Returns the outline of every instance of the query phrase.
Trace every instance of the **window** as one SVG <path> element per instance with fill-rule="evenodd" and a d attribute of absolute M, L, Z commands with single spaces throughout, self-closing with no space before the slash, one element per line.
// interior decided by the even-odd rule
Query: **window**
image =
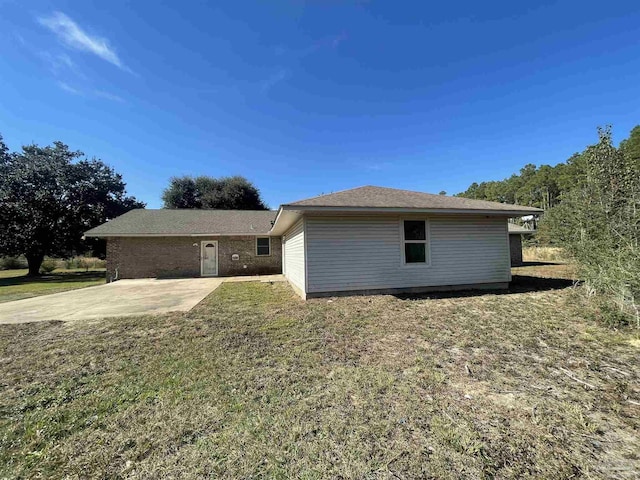
<path fill-rule="evenodd" d="M 427 222 L 424 220 L 403 220 L 403 242 L 404 264 L 427 264 L 428 254 Z"/>
<path fill-rule="evenodd" d="M 256 252 L 258 256 L 269 256 L 270 254 L 270 237 L 260 237 L 256 239 Z"/>

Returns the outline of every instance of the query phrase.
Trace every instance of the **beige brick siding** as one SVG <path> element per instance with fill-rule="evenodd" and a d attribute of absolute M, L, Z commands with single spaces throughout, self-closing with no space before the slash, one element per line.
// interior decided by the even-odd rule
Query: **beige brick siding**
<path fill-rule="evenodd" d="M 208 239 L 204 237 L 115 237 L 107 239 L 107 278 L 115 278 L 117 268 L 118 278 L 192 277 L 200 276 L 200 242 Z M 278 236 L 271 238 L 271 256 L 256 256 L 256 239 L 252 236 L 237 236 L 235 237 L 210 237 L 218 242 L 218 268 L 220 276 L 267 274 L 282 273 L 281 240 Z M 240 260 L 232 260 L 232 254 L 238 254 Z"/>

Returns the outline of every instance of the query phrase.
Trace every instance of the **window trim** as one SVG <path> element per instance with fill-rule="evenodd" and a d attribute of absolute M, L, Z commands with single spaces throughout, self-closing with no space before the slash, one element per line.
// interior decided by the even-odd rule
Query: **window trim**
<path fill-rule="evenodd" d="M 431 266 L 431 247 L 430 222 L 428 218 L 422 217 L 417 218 L 415 217 L 401 217 L 399 223 L 400 236 L 401 264 L 402 268 L 427 268 Z M 425 221 L 425 240 L 405 240 L 404 221 Z M 425 262 L 415 262 L 407 263 L 406 261 L 405 246 L 406 243 L 425 243 Z"/>
<path fill-rule="evenodd" d="M 271 256 L 272 248 L 271 241 L 271 237 L 269 236 L 257 236 L 255 242 L 255 250 L 256 256 L 264 257 L 268 257 Z M 258 250 L 258 239 L 265 239 L 265 238 L 269 240 L 268 246 L 269 248 L 269 253 L 267 254 L 260 254 Z"/>

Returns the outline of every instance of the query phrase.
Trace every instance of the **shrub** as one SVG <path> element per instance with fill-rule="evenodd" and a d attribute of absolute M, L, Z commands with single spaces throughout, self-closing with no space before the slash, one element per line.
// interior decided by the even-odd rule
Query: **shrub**
<path fill-rule="evenodd" d="M 58 264 L 56 260 L 51 258 L 45 258 L 42 263 L 40 270 L 45 273 L 50 273 L 54 271 L 58 266 Z"/>
<path fill-rule="evenodd" d="M 102 269 L 106 268 L 106 261 L 103 259 L 97 258 L 93 258 L 92 268 Z"/>
<path fill-rule="evenodd" d="M 27 266 L 25 260 L 19 257 L 5 257 L 0 260 L 0 269 L 9 270 L 19 269 L 23 269 Z"/>
<path fill-rule="evenodd" d="M 73 257 L 64 260 L 64 265 L 66 269 L 84 269 L 86 272 L 90 269 L 96 269 L 105 268 L 105 261 L 98 258 L 92 257 Z"/>

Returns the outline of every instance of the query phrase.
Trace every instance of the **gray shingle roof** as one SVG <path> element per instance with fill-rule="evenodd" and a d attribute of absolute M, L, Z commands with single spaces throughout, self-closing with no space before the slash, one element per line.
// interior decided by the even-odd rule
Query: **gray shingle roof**
<path fill-rule="evenodd" d="M 267 234 L 276 215 L 275 211 L 212 210 L 169 209 L 135 209 L 124 214 L 86 232 L 85 236 L 153 235 L 236 234 Z"/>
<path fill-rule="evenodd" d="M 448 210 L 475 210 L 503 212 L 517 211 L 522 212 L 538 213 L 543 211 L 538 208 L 463 198 L 382 187 L 370 186 L 365 186 L 311 198 L 283 205 L 283 207 L 342 207 L 365 208 L 392 208 Z"/>

